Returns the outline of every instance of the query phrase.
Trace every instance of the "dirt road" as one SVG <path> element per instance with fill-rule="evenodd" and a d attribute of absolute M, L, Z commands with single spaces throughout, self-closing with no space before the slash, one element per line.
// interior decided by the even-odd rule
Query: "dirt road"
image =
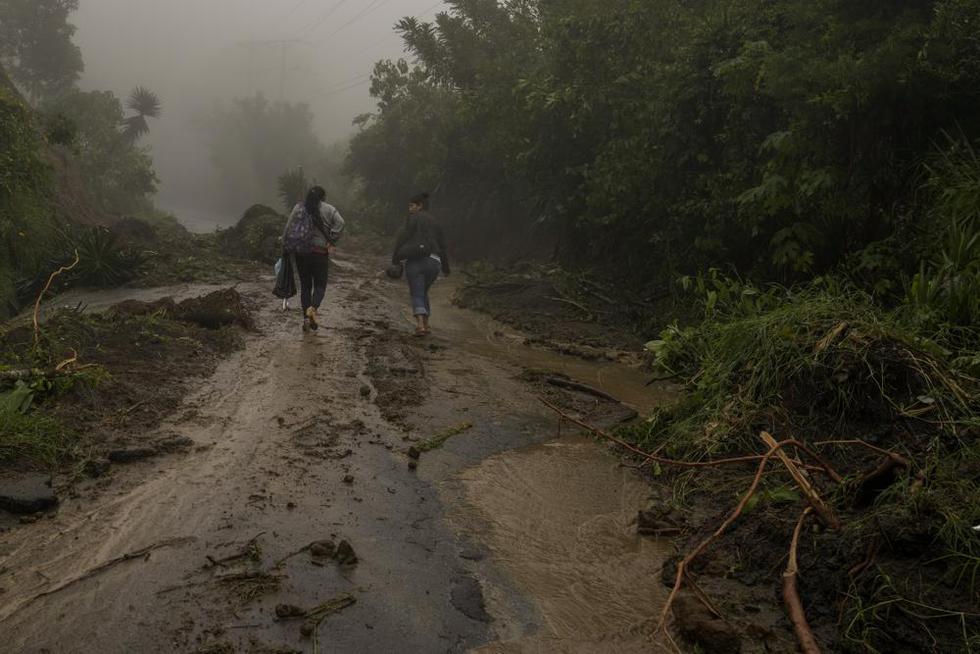
<path fill-rule="evenodd" d="M 83 483 L 53 517 L 0 535 L 0 652 L 457 652 L 483 648 L 493 652 L 651 651 L 647 637 L 663 593 L 657 572 L 663 556 L 661 544 L 635 536 L 631 521 L 646 500 L 647 486 L 594 444 L 568 436 L 555 442 L 555 425 L 519 374 L 528 366 L 559 370 L 640 402 L 650 402 L 639 373 L 618 364 L 589 364 L 523 346 L 521 337 L 480 316 L 450 307 L 446 283 L 436 292 L 436 336 L 425 341 L 410 337 L 402 286 L 381 280 L 373 259 L 339 259 L 333 271 L 323 330 L 303 337 L 294 312 L 282 314 L 268 293 L 271 281 L 264 278 L 238 288 L 253 304 L 259 331 L 208 380 L 196 381 L 181 410 L 158 429 L 194 439 L 192 452 L 118 468 L 110 478 Z M 308 610 L 334 598 L 349 605 L 322 619 L 276 618 L 279 604 Z M 409 447 L 436 434 L 460 431 L 410 467 Z M 340 561 L 310 543 L 350 543 L 358 562 Z"/>

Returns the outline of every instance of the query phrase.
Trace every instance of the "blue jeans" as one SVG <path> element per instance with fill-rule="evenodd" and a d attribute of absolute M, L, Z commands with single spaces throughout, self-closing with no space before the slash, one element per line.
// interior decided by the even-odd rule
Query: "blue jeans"
<path fill-rule="evenodd" d="M 430 257 L 406 261 L 405 271 L 412 301 L 413 315 L 418 316 L 431 316 L 431 308 L 428 294 L 431 287 L 438 277 L 441 269 L 440 262 Z"/>

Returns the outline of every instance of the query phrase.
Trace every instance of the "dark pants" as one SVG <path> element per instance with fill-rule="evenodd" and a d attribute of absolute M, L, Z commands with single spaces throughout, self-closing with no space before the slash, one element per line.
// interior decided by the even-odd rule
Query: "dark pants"
<path fill-rule="evenodd" d="M 413 315 L 418 316 L 431 316 L 431 308 L 428 294 L 429 290 L 438 277 L 441 269 L 440 263 L 431 257 L 426 257 L 421 259 L 407 261 L 405 271 L 412 301 Z"/>
<path fill-rule="evenodd" d="M 328 276 L 329 258 L 327 254 L 312 253 L 310 254 L 295 254 L 295 263 L 300 283 L 300 291 L 301 307 L 304 314 L 309 307 L 319 309 L 325 295 Z"/>

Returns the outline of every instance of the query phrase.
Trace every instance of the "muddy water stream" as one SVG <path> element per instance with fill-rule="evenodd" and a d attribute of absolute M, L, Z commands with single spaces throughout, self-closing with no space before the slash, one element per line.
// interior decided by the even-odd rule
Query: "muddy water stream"
<path fill-rule="evenodd" d="M 650 494 L 649 484 L 603 446 L 588 438 L 572 435 L 524 448 L 501 452 L 459 472 L 452 481 L 443 485 L 443 497 L 449 506 L 453 531 L 484 549 L 497 570 L 482 579 L 488 610 L 495 620 L 495 642 L 477 650 L 486 653 L 535 652 L 657 652 L 651 635 L 666 593 L 660 581 L 660 568 L 672 549 L 666 541 L 637 536 L 635 521 L 638 511 L 647 507 Z M 467 352 L 525 368 L 555 372 L 606 391 L 643 414 L 671 399 L 677 391 L 668 385 L 646 386 L 647 375 L 637 368 L 613 361 L 589 361 L 525 345 L 523 335 L 484 315 L 452 306 L 453 285 L 444 283 L 434 291 L 434 314 L 447 341 Z M 530 598 L 531 610 L 522 615 L 507 592 L 510 588 Z"/>

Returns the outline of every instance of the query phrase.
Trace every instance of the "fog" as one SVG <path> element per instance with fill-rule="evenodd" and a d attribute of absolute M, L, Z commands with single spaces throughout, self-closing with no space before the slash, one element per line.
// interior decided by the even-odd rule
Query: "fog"
<path fill-rule="evenodd" d="M 82 0 L 73 21 L 78 29 L 75 39 L 85 58 L 85 72 L 80 85 L 85 89 L 110 89 L 124 99 L 135 86 L 142 85 L 160 94 L 164 114 L 152 123 L 148 140 L 161 184 L 156 203 L 191 224 L 228 223 L 236 218 L 220 208 L 212 189 L 215 178 L 199 123 L 217 104 L 261 92 L 270 100 L 305 101 L 312 106 L 318 138 L 329 145 L 351 134 L 353 117 L 372 109 L 368 76 L 376 60 L 403 56 L 401 42 L 391 27 L 402 17 L 410 15 L 429 20 L 445 6 L 432 0 L 165 0 Z M 251 203 L 244 188 L 242 206 Z"/>

